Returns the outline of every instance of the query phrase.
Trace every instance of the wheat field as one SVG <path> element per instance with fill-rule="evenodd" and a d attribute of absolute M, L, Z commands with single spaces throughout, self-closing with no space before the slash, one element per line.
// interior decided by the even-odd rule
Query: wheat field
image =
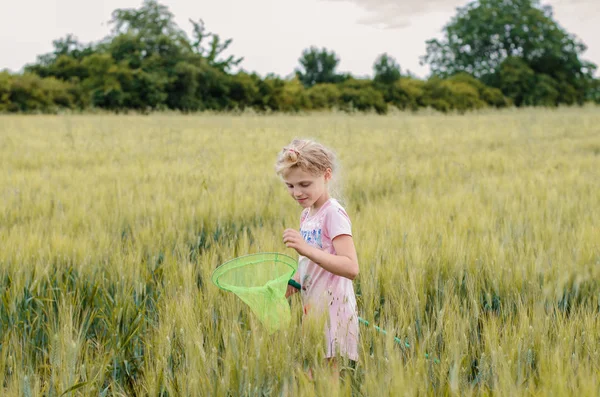
<path fill-rule="evenodd" d="M 596 107 L 549 110 L 512 110 L 455 115 L 421 114 L 368 115 L 322 114 L 306 116 L 276 115 L 118 115 L 0 116 L 0 395 L 7 396 L 380 396 L 466 395 L 525 396 L 600 396 L 600 112 Z M 257 252 L 295 253 L 282 244 L 283 229 L 298 226 L 300 212 L 272 168 L 278 151 L 294 137 L 312 137 L 335 149 L 341 163 L 335 191 L 351 217 L 361 271 L 354 283 L 361 317 L 387 330 L 387 336 L 361 325 L 359 363 L 342 369 L 341 380 L 331 376 L 323 362 L 323 348 L 316 333 L 301 332 L 301 309 L 298 294 L 291 299 L 292 327 L 269 336 L 243 301 L 211 284 L 212 269 L 230 258 Z M 314 368 L 314 380 L 307 377 L 306 366 Z"/>

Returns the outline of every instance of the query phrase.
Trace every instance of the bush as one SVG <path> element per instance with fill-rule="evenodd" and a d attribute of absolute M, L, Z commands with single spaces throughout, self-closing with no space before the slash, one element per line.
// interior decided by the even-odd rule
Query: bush
<path fill-rule="evenodd" d="M 500 89 L 488 86 L 468 73 L 462 72 L 449 78 L 450 81 L 465 83 L 476 88 L 479 94 L 479 98 L 487 104 L 498 108 L 507 107 L 511 102 L 505 97 Z"/>
<path fill-rule="evenodd" d="M 459 81 L 443 80 L 432 77 L 425 85 L 424 105 L 429 106 L 439 111 L 446 112 L 453 110 L 457 110 L 462 113 L 468 110 L 486 107 L 486 103 L 480 99 L 477 88 L 468 83 Z"/>
<path fill-rule="evenodd" d="M 196 111 L 202 108 L 202 103 L 201 98 L 198 97 L 198 86 L 199 88 L 198 76 L 201 71 L 197 66 L 186 62 L 180 62 L 175 65 L 174 72 L 175 76 L 173 81 L 170 86 L 167 101 L 169 107 L 173 109 L 178 109 L 185 112 L 190 111 Z"/>
<path fill-rule="evenodd" d="M 298 78 L 295 77 L 291 80 L 284 82 L 279 99 L 279 109 L 284 112 L 296 112 L 310 108 L 310 102 L 307 96 L 304 86 Z"/>
<path fill-rule="evenodd" d="M 229 95 L 234 107 L 242 110 L 253 106 L 259 99 L 259 88 L 257 82 L 258 76 L 254 75 L 250 75 L 244 72 L 240 72 L 233 76 L 232 74 L 229 85 Z"/>
<path fill-rule="evenodd" d="M 11 75 L 6 72 L 0 73 L 0 111 L 7 112 L 44 112 L 42 113 L 55 112 L 61 108 L 71 108 L 75 107 L 75 101 L 73 93 L 75 90 L 71 84 L 56 79 L 52 77 L 46 78 L 42 78 L 34 74 L 28 73 L 21 75 Z"/>
<path fill-rule="evenodd" d="M 51 103 L 50 108 L 64 108 L 71 109 L 75 107 L 75 101 L 72 92 L 73 86 L 70 84 L 52 77 L 41 80 L 41 85 L 42 89 L 46 94 Z"/>
<path fill-rule="evenodd" d="M 201 110 L 219 110 L 230 109 L 234 107 L 229 95 L 230 85 L 229 75 L 222 71 L 207 64 L 202 64 L 199 66 L 198 83 L 198 88 L 197 95 L 203 105 L 202 106 Z"/>
<path fill-rule="evenodd" d="M 374 110 L 379 114 L 383 114 L 387 113 L 387 106 L 383 94 L 374 87 L 371 80 L 366 80 L 350 79 L 339 85 L 340 89 L 340 107 L 347 111 L 357 110 L 362 111 L 369 111 Z"/>
<path fill-rule="evenodd" d="M 329 83 L 318 84 L 308 89 L 306 92 L 309 102 L 310 108 L 318 110 L 321 109 L 331 109 L 339 106 L 341 94 L 340 90 L 337 85 Z"/>
<path fill-rule="evenodd" d="M 401 78 L 400 80 L 396 81 L 389 91 L 389 102 L 400 110 L 417 110 L 418 108 L 423 106 L 423 99 L 425 82 L 423 81 L 411 78 Z"/>
<path fill-rule="evenodd" d="M 0 72 L 0 112 L 8 112 L 10 105 L 10 95 L 11 91 L 12 77 L 7 71 L 2 71 L 4 72 Z"/>
<path fill-rule="evenodd" d="M 557 106 L 560 94 L 558 90 L 558 83 L 548 75 L 540 74 L 535 77 L 536 82 L 532 92 L 529 93 L 527 103 L 531 105 L 553 107 Z"/>

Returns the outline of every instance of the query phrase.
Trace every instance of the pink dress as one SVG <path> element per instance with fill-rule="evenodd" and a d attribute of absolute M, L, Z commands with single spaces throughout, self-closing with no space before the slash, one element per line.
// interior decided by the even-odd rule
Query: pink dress
<path fill-rule="evenodd" d="M 343 356 L 355 361 L 358 361 L 358 340 L 359 336 L 357 306 L 352 280 L 331 273 L 304 256 L 300 256 L 297 278 L 301 285 L 301 294 L 303 303 L 304 317 L 313 313 L 321 314 L 324 310 L 329 312 L 326 317 L 325 334 L 327 342 L 327 357 Z M 302 212 L 300 231 L 304 239 L 308 244 L 331 254 L 336 254 L 333 244 L 333 239 L 340 235 L 352 235 L 350 219 L 342 206 L 334 199 L 329 199 L 314 215 L 310 216 L 308 207 Z"/>

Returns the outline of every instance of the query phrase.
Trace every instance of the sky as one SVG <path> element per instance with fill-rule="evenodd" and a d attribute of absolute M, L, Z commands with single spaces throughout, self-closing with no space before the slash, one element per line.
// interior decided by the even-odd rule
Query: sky
<path fill-rule="evenodd" d="M 292 74 L 304 49 L 313 46 L 335 51 L 340 59 L 338 72 L 349 72 L 356 76 L 373 76 L 372 66 L 378 55 L 386 52 L 397 60 L 404 72 L 409 71 L 420 77 L 427 77 L 429 67 L 420 65 L 419 58 L 426 53 L 426 40 L 442 37 L 441 29 L 456 12 L 456 7 L 464 6 L 468 1 L 464 0 L 205 0 L 161 0 L 175 16 L 176 23 L 189 33 L 191 25 L 188 19 L 203 19 L 207 30 L 234 40 L 226 53 L 245 57 L 240 67 L 247 71 L 265 75 L 272 72 L 283 77 Z M 52 51 L 52 41 L 72 32 L 83 43 L 95 42 L 105 37 L 110 31 L 109 21 L 113 10 L 120 8 L 138 8 L 143 0 L 20 0 L 16 1 L 0 0 L 0 70 L 21 71 L 23 66 L 36 61 L 36 56 Z M 599 0 L 543 0 L 542 4 L 553 5 L 555 18 L 567 31 L 576 35 L 589 47 L 582 57 L 600 66 L 600 36 L 597 22 L 600 18 L 600 7 L 593 5 Z"/>

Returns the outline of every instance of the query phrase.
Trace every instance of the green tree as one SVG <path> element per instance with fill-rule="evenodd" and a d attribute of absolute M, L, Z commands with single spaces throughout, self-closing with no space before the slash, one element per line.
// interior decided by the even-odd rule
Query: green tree
<path fill-rule="evenodd" d="M 516 106 L 529 105 L 533 105 L 530 100 L 530 93 L 532 92 L 536 82 L 535 73 L 522 58 L 510 56 L 500 66 L 496 75 L 497 81 L 494 85 L 498 86 L 507 97 L 511 99 Z"/>
<path fill-rule="evenodd" d="M 590 84 L 587 91 L 586 95 L 586 99 L 597 104 L 600 104 L 600 79 L 594 79 Z"/>
<path fill-rule="evenodd" d="M 378 57 L 373 66 L 374 72 L 374 81 L 379 84 L 386 85 L 391 85 L 401 78 L 401 70 L 400 66 L 393 57 L 390 57 L 386 52 Z"/>
<path fill-rule="evenodd" d="M 458 13 L 444 28 L 445 37 L 441 40 L 428 40 L 427 45 L 427 52 L 422 61 L 430 64 L 433 73 L 442 76 L 449 76 L 461 71 L 467 72 L 489 84 L 503 85 L 497 75 L 504 61 L 510 57 L 521 58 L 535 74 L 544 74 L 556 81 L 562 86 L 569 85 L 577 92 L 577 101 L 581 103 L 596 65 L 581 60 L 580 56 L 586 49 L 585 45 L 574 36 L 565 31 L 553 18 L 552 8 L 548 6 L 541 6 L 538 0 L 478 0 L 458 9 Z M 559 102 L 568 103 L 573 100 L 569 97 L 558 97 Z"/>
<path fill-rule="evenodd" d="M 94 50 L 92 45 L 86 45 L 80 42 L 77 37 L 72 34 L 68 34 L 63 38 L 53 41 L 54 50 L 51 55 L 51 59 L 57 58 L 61 56 L 68 56 L 75 59 L 80 60 L 93 53 Z"/>
<path fill-rule="evenodd" d="M 49 53 L 41 55 L 37 57 L 37 63 L 25 66 L 26 73 L 34 73 L 42 77 L 54 77 L 63 80 L 78 82 L 87 76 L 85 69 L 81 65 L 81 60 L 95 52 L 93 45 L 86 45 L 82 43 L 72 34 L 69 34 L 64 37 L 53 41 L 54 50 Z"/>
<path fill-rule="evenodd" d="M 191 41 L 176 24 L 172 13 L 163 5 L 154 0 L 145 0 L 140 9 L 120 9 L 113 12 L 113 35 L 104 46 L 117 62 L 126 62 L 134 71 L 132 85 L 135 91 L 130 94 L 127 103 L 136 108 L 159 108 L 163 106 L 185 110 L 220 109 L 232 107 L 232 101 L 227 97 L 228 89 L 228 78 L 226 74 L 231 68 L 238 65 L 243 59 L 232 56 L 221 57 L 231 43 L 231 39 L 222 41 L 219 35 L 207 32 L 203 21 L 195 22 L 190 20 L 193 26 L 193 36 Z"/>
<path fill-rule="evenodd" d="M 118 9 L 114 11 L 110 22 L 113 26 L 113 38 L 123 35 L 129 35 L 136 39 L 136 50 L 141 49 L 140 56 L 145 57 L 157 53 L 166 56 L 173 56 L 171 48 L 175 47 L 180 55 L 196 55 L 195 60 L 204 59 L 208 64 L 221 70 L 226 71 L 239 64 L 243 59 L 230 55 L 224 59 L 220 58 L 232 42 L 232 39 L 222 40 L 220 36 L 214 33 L 207 32 L 202 18 L 198 21 L 189 20 L 192 25 L 193 35 L 191 41 L 185 33 L 176 23 L 173 15 L 167 7 L 154 0 L 145 0 L 142 6 L 138 9 Z"/>
<path fill-rule="evenodd" d="M 397 106 L 399 99 L 398 95 L 399 93 L 396 87 L 396 83 L 401 79 L 401 72 L 400 67 L 394 58 L 390 57 L 386 52 L 377 58 L 373 66 L 374 72 L 374 87 L 383 93 L 385 103 L 391 103 Z"/>
<path fill-rule="evenodd" d="M 336 69 L 340 61 L 334 51 L 329 52 L 326 48 L 319 49 L 315 47 L 311 47 L 308 49 L 304 50 L 299 60 L 301 67 L 295 71 L 298 78 L 305 87 L 311 87 L 316 84 L 325 83 L 336 83 L 344 81 L 347 77 L 336 74 Z"/>
<path fill-rule="evenodd" d="M 143 5 L 138 9 L 116 9 L 112 14 L 112 18 L 109 23 L 113 26 L 112 37 L 116 37 L 122 34 L 129 34 L 138 38 L 143 48 L 143 56 L 149 56 L 155 53 L 160 53 L 164 50 L 163 46 L 164 42 L 161 42 L 161 37 L 167 37 L 177 44 L 183 47 L 189 46 L 185 32 L 181 30 L 174 20 L 174 16 L 167 7 L 159 3 L 155 0 L 144 0 Z"/>
<path fill-rule="evenodd" d="M 243 57 L 237 57 L 230 55 L 224 59 L 220 58 L 230 45 L 232 42 L 232 38 L 222 41 L 220 36 L 214 33 L 207 32 L 202 19 L 197 22 L 190 19 L 193 29 L 193 40 L 191 44 L 195 54 L 197 54 L 211 66 L 223 71 L 228 72 L 235 66 L 237 66 L 243 61 Z M 210 42 L 206 48 L 203 43 L 206 39 L 210 39 Z"/>
<path fill-rule="evenodd" d="M 83 81 L 83 85 L 86 91 L 90 93 L 90 101 L 93 106 L 110 109 L 120 109 L 124 107 L 128 94 L 124 89 L 131 83 L 132 77 L 132 71 L 123 64 L 118 65 L 110 54 L 94 54 L 84 59 L 83 64 L 90 72 L 90 77 Z"/>

